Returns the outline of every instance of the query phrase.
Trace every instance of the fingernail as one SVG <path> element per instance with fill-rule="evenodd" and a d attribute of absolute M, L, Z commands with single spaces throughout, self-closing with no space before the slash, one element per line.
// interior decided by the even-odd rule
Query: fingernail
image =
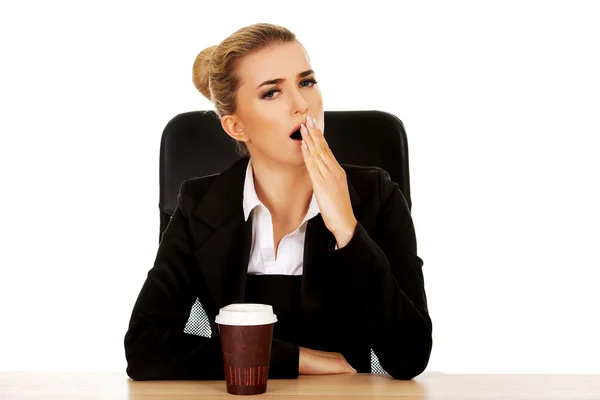
<path fill-rule="evenodd" d="M 306 151 L 307 147 L 306 142 L 303 140 L 302 141 L 302 149 L 303 147 Z"/>
<path fill-rule="evenodd" d="M 314 128 L 313 121 L 311 117 L 309 116 L 307 116 L 307 122 L 309 127 Z"/>
<path fill-rule="evenodd" d="M 300 129 L 302 134 L 306 135 L 308 132 L 308 131 L 305 125 L 303 124 L 301 124 L 301 128 Z"/>
<path fill-rule="evenodd" d="M 314 118 L 312 118 L 312 122 L 314 127 L 318 126 L 317 125 L 317 120 Z"/>

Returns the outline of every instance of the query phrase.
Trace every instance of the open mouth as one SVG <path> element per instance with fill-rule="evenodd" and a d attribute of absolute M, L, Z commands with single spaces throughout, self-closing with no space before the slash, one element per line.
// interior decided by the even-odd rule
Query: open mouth
<path fill-rule="evenodd" d="M 300 129 L 296 129 L 289 137 L 295 140 L 302 140 L 302 135 L 301 137 Z"/>
<path fill-rule="evenodd" d="M 290 138 L 296 141 L 300 141 L 302 140 L 302 136 L 300 130 L 301 125 L 298 125 L 294 131 L 290 134 Z"/>

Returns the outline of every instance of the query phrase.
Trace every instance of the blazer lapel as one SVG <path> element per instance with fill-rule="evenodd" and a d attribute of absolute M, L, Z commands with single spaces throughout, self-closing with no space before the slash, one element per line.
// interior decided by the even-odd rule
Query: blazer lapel
<path fill-rule="evenodd" d="M 229 304 L 244 302 L 247 268 L 252 238 L 252 220 L 245 221 L 243 213 L 243 186 L 248 159 L 244 158 L 222 173 L 217 177 L 196 209 L 194 213 L 206 226 L 204 237 L 196 239 L 199 246 L 195 253 L 196 258 L 208 289 L 214 301 L 212 310 L 215 314 L 223 307 Z"/>
<path fill-rule="evenodd" d="M 301 309 L 304 318 L 309 319 L 315 315 L 319 310 L 322 304 L 327 289 L 327 285 L 332 283 L 333 274 L 336 269 L 327 264 L 331 263 L 329 249 L 334 247 L 336 243 L 335 237 L 327 228 L 320 214 L 308 221 L 306 230 L 303 265 L 303 274 L 301 286 Z M 348 185 L 351 202 L 356 219 L 360 218 L 358 206 L 360 202 L 360 197 L 348 179 Z"/>

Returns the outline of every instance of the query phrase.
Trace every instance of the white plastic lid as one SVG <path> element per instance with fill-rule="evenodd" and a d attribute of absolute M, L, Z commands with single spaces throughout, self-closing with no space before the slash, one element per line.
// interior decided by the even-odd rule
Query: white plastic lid
<path fill-rule="evenodd" d="M 225 307 L 221 308 L 219 314 L 215 317 L 215 322 L 220 325 L 245 326 L 265 325 L 277 322 L 277 318 L 273 311 L 272 305 L 245 303 L 241 304 L 232 304 Z"/>

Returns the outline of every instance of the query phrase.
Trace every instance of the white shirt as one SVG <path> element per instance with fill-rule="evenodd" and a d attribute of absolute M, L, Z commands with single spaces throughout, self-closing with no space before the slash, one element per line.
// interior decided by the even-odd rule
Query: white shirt
<path fill-rule="evenodd" d="M 248 269 L 248 274 L 261 275 L 302 275 L 303 269 L 303 260 L 305 237 L 307 222 L 312 218 L 318 215 L 320 211 L 314 193 L 311 200 L 307 214 L 298 228 L 281 239 L 277 253 L 277 260 L 275 257 L 272 216 L 269 211 L 259 199 L 256 193 L 251 162 L 249 162 L 246 173 L 243 196 L 243 209 L 246 222 L 251 215 L 252 219 L 252 241 Z"/>

